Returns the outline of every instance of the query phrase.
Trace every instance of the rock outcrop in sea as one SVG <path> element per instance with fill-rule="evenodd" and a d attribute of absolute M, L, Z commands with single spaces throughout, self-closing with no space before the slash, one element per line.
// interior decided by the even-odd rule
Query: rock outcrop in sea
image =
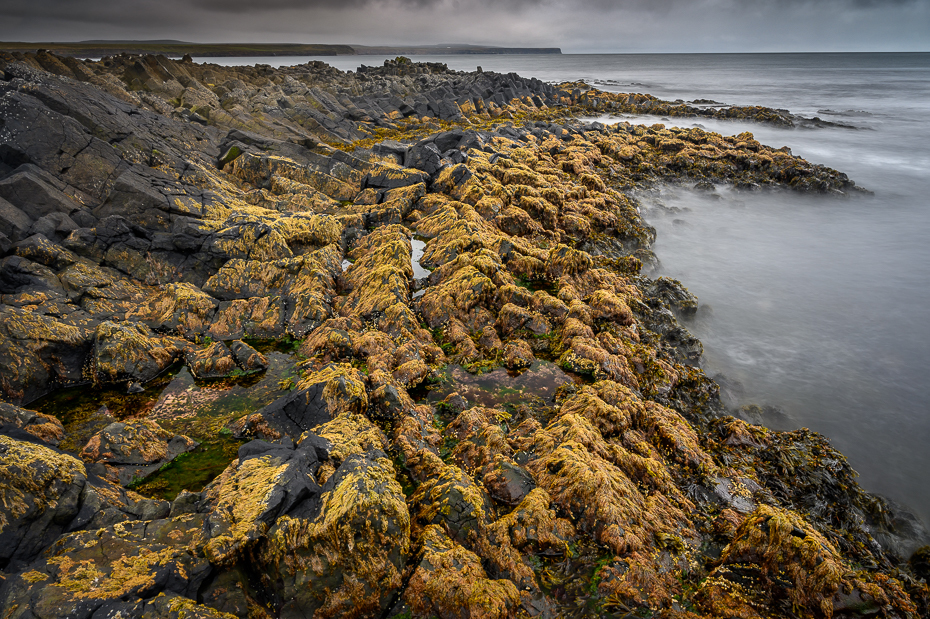
<path fill-rule="evenodd" d="M 686 104 L 487 72 L 462 73 L 402 58 L 345 74 L 319 62 L 285 68 L 202 65 L 155 56 L 117 56 L 93 63 L 41 53 L 0 57 L 0 612 L 8 618 L 429 617 L 921 617 L 930 610 L 923 526 L 901 508 L 861 490 L 845 457 L 808 429 L 780 433 L 731 417 L 720 402 L 718 386 L 700 370 L 701 344 L 686 329 L 698 302 L 679 281 L 643 275 L 655 233 L 640 217 L 633 191 L 662 181 L 844 194 L 856 188 L 844 174 L 760 144 L 749 132 L 728 137 L 698 129 L 582 122 L 578 116 L 650 112 L 671 116 L 702 115 L 785 124 L 809 123 L 782 110 Z"/>

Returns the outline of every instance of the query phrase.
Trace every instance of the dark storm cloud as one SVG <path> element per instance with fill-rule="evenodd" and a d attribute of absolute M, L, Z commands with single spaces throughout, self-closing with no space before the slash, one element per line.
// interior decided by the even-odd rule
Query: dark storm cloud
<path fill-rule="evenodd" d="M 0 0 L 0 40 L 173 39 L 208 42 L 234 41 L 387 44 L 429 44 L 454 42 L 512 46 L 560 46 L 566 51 L 817 51 L 840 50 L 930 50 L 930 0 L 578 0 L 570 3 L 558 0 L 35 0 Z"/>
<path fill-rule="evenodd" d="M 927 0 L 727 0 L 703 3 L 695 0 L 576 0 L 570 4 L 557 0 L 261 0 L 138 0 L 131 2 L 124 0 L 0 0 L 0 15 L 11 17 L 53 18 L 63 16 L 123 15 L 161 13 L 167 17 L 172 14 L 178 18 L 189 12 L 188 7 L 215 13 L 264 12 L 284 9 L 306 11 L 319 9 L 346 10 L 365 8 L 401 9 L 406 8 L 445 8 L 458 6 L 477 9 L 496 8 L 505 10 L 519 8 L 563 7 L 566 13 L 583 13 L 588 10 L 613 11 L 635 10 L 642 11 L 664 11 L 675 6 L 681 8 L 704 4 L 749 8 L 777 4 L 829 4 L 862 7 L 898 7 L 911 4 L 926 4 Z"/>

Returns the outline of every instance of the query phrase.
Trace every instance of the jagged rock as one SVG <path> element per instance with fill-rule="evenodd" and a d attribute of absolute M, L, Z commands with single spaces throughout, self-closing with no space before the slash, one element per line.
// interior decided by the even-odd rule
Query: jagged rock
<path fill-rule="evenodd" d="M 393 140 L 385 140 L 372 146 L 372 152 L 377 155 L 393 156 L 397 158 L 396 163 L 403 164 L 407 167 L 418 167 L 406 165 L 404 160 L 408 150 L 408 146 L 397 141 Z"/>
<path fill-rule="evenodd" d="M 0 485 L 0 562 L 6 570 L 13 570 L 34 559 L 63 533 L 84 527 L 93 528 L 141 516 L 156 517 L 167 512 L 167 504 L 163 502 L 133 499 L 88 471 L 83 462 L 52 448 L 41 445 L 29 434 L 23 432 L 19 439 L 0 433 L 0 465 L 5 483 Z M 0 591 L 0 601 L 6 598 Z"/>
<path fill-rule="evenodd" d="M 442 154 L 433 142 L 426 141 L 415 145 L 409 148 L 406 152 L 404 160 L 404 166 L 410 168 L 415 168 L 422 171 L 431 176 L 435 175 L 439 171 L 442 166 Z"/>
<path fill-rule="evenodd" d="M 281 518 L 269 532 L 258 560 L 264 575 L 263 580 L 280 588 L 282 602 L 279 611 L 281 617 L 303 617 L 315 613 L 332 616 L 371 616 L 383 613 L 400 587 L 410 547 L 410 519 L 402 490 L 390 461 L 382 451 L 374 450 L 366 453 L 349 456 L 323 486 L 317 510 L 306 502 L 287 517 Z"/>
<path fill-rule="evenodd" d="M 71 198 L 54 186 L 55 180 L 42 170 L 32 165 L 26 165 L 20 167 L 9 176 L 0 180 L 0 197 L 17 207 L 32 219 L 36 220 L 54 214 L 67 215 L 79 209 L 80 205 Z"/>
<path fill-rule="evenodd" d="M 788 512 L 767 506 L 760 506 L 739 528 L 733 541 L 726 549 L 718 566 L 696 595 L 699 607 L 710 613 L 726 607 L 738 609 L 748 607 L 752 604 L 771 604 L 773 596 L 785 596 L 798 608 L 807 608 L 810 614 L 825 614 L 853 612 L 872 614 L 884 606 L 898 606 L 904 603 L 901 589 L 883 589 L 859 580 L 852 569 L 846 565 L 833 545 L 800 518 Z M 779 557 L 779 565 L 786 566 L 787 580 L 777 579 L 767 566 L 768 557 Z M 752 565 L 758 579 L 748 583 L 739 578 L 737 563 L 741 566 Z M 819 577 L 812 577 L 815 570 Z"/>
<path fill-rule="evenodd" d="M 80 227 L 69 216 L 63 213 L 52 213 L 39 218 L 33 223 L 28 232 L 29 235 L 40 234 L 57 241 L 61 241 L 73 231 Z"/>
<path fill-rule="evenodd" d="M 318 383 L 305 388 L 286 394 L 267 406 L 244 418 L 236 424 L 235 431 L 239 436 L 258 436 L 272 440 L 286 436 L 296 440 L 305 432 L 332 419 L 327 402 L 324 396 L 325 383 Z"/>
<path fill-rule="evenodd" d="M 428 181 L 430 177 L 428 173 L 402 168 L 393 168 L 386 166 L 380 166 L 367 174 L 362 183 L 363 188 L 370 187 L 392 189 L 416 185 Z"/>
<path fill-rule="evenodd" d="M 119 524 L 94 531 L 72 533 L 62 538 L 52 551 L 4 584 L 2 592 L 4 610 L 10 611 L 22 608 L 27 614 L 23 617 L 70 616 L 83 619 L 115 613 L 121 616 L 196 617 L 215 619 L 228 616 L 196 603 L 198 589 L 211 572 L 211 566 L 202 553 L 205 515 L 186 515 L 171 519 Z"/>
<path fill-rule="evenodd" d="M 86 315 L 68 316 L 61 319 L 14 307 L 0 307 L 0 363 L 4 368 L 4 372 L 0 373 L 0 385 L 6 399 L 14 403 L 28 401 L 46 393 L 54 386 L 72 384 L 87 380 L 83 372 L 85 361 L 93 346 L 94 322 Z"/>
<path fill-rule="evenodd" d="M 111 423 L 92 437 L 84 447 L 80 455 L 84 462 L 104 464 L 111 480 L 125 486 L 136 480 L 143 479 L 182 453 L 192 450 L 200 444 L 185 436 L 166 431 L 152 420 L 135 420 L 131 421 Z"/>
<path fill-rule="evenodd" d="M 280 296 L 287 302 L 287 312 L 283 319 L 289 332 L 302 335 L 315 328 L 330 316 L 336 277 L 341 271 L 338 251 L 331 245 L 321 250 L 299 257 L 268 262 L 235 259 L 230 261 L 215 275 L 204 284 L 203 291 L 221 300 L 248 299 L 261 296 L 265 297 Z"/>
<path fill-rule="evenodd" d="M 651 297 L 657 298 L 665 305 L 686 316 L 692 315 L 697 311 L 699 299 L 682 286 L 680 281 L 664 277 L 660 277 L 653 282 L 651 287 L 647 290 L 647 294 Z"/>
<path fill-rule="evenodd" d="M 504 355 L 504 364 L 508 369 L 515 370 L 525 369 L 533 365 L 536 359 L 529 344 L 526 341 L 518 339 L 509 341 L 504 347 L 503 353 Z"/>
<path fill-rule="evenodd" d="M 535 488 L 536 484 L 532 477 L 525 469 L 503 459 L 497 459 L 494 467 L 483 476 L 483 482 L 491 498 L 507 505 L 517 505 Z"/>
<path fill-rule="evenodd" d="M 229 348 L 236 362 L 242 370 L 247 373 L 263 371 L 269 367 L 269 363 L 265 356 L 244 342 L 237 340 L 230 343 Z"/>
<path fill-rule="evenodd" d="M 84 465 L 76 459 L 35 444 L 15 440 L 5 436 L 0 436 L 0 462 L 4 470 L 3 499 L 3 526 L 0 533 L 3 539 L 2 550 L 4 564 L 14 560 L 29 560 L 35 556 L 64 531 L 69 523 L 79 516 L 87 475 Z"/>
<path fill-rule="evenodd" d="M 35 263 L 19 256 L 9 256 L 0 260 L 0 293 L 7 294 L 14 294 L 21 291 L 29 291 L 46 290 L 64 296 L 64 289 L 57 275 L 50 269 L 43 265 Z"/>
<path fill-rule="evenodd" d="M 656 233 L 640 218 L 631 188 L 666 179 L 843 193 L 854 186 L 844 175 L 763 146 L 749 133 L 728 137 L 699 129 L 578 122 L 571 114 L 644 113 L 754 119 L 789 127 L 799 119 L 767 108 L 700 107 L 572 84 L 556 87 L 512 74 L 453 72 L 444 65 L 395 61 L 345 74 L 317 61 L 291 67 L 225 67 L 157 56 L 118 55 L 95 63 L 41 53 L 0 54 L 0 363 L 3 400 L 23 403 L 62 385 L 127 381 L 133 389 L 184 354 L 198 377 L 262 370 L 269 360 L 234 337 L 302 337 L 297 373 L 278 384 L 296 391 L 226 426 L 237 436 L 281 440 L 249 443 L 204 493 L 183 492 L 173 504 L 140 498 L 100 478 L 107 468 L 158 465 L 171 437 L 142 422 L 120 423 L 106 410 L 69 423 L 63 446 L 74 449 L 95 433 L 85 464 L 39 443 L 60 438 L 55 419 L 0 406 L 0 463 L 4 468 L 0 613 L 25 617 L 326 616 L 559 616 L 575 612 L 653 614 L 854 616 L 877 611 L 893 616 L 927 614 L 920 554 L 907 568 L 902 561 L 922 531 L 904 509 L 861 491 L 842 457 L 812 432 L 777 433 L 723 416 L 716 385 L 699 370 L 700 344 L 674 316 L 691 312 L 697 303 L 676 281 L 638 277 Z M 460 397 L 416 405 L 407 391 L 453 361 L 479 372 L 504 364 L 485 377 L 449 370 L 471 400 L 508 402 L 472 407 Z M 413 281 L 411 233 L 429 240 L 418 263 L 433 272 Z M 555 365 L 534 362 L 537 354 L 598 382 L 577 385 Z M 393 136 L 368 152 L 362 145 Z"/>
<path fill-rule="evenodd" d="M 352 456 L 366 453 L 372 450 L 386 450 L 389 443 L 381 429 L 371 423 L 365 415 L 352 412 L 343 412 L 329 421 L 314 428 L 314 433 L 329 441 L 333 446 L 329 454 L 331 462 L 326 464 L 321 472 L 321 479 L 328 479 L 328 475 L 340 464 Z"/>
<path fill-rule="evenodd" d="M 519 591 L 510 580 L 492 580 L 482 566 L 480 558 L 454 541 L 437 525 L 431 525 L 424 530 L 422 557 L 404 594 L 404 600 L 417 614 L 422 616 L 435 615 L 444 619 L 468 619 L 482 617 L 501 619 L 513 616 L 520 602 Z"/>
<path fill-rule="evenodd" d="M 0 198 L 0 232 L 7 236 L 14 243 L 28 236 L 28 230 L 31 228 L 33 220 L 23 211 L 4 199 Z"/>
<path fill-rule="evenodd" d="M 0 431 L 16 428 L 22 430 L 47 444 L 57 447 L 65 436 L 64 428 L 59 420 L 49 415 L 30 410 L 23 409 L 6 403 L 0 403 Z"/>
<path fill-rule="evenodd" d="M 35 234 L 15 244 L 15 254 L 21 257 L 44 265 L 58 271 L 70 266 L 79 260 L 78 256 L 57 244 L 53 243 L 45 236 L 41 234 Z"/>
<path fill-rule="evenodd" d="M 193 376 L 199 379 L 221 378 L 227 376 L 238 367 L 235 359 L 227 346 L 222 342 L 214 342 L 206 348 L 200 349 L 189 349 L 185 354 L 185 360 Z"/>
<path fill-rule="evenodd" d="M 250 442 L 240 447 L 237 460 L 204 490 L 204 499 L 211 509 L 205 525 L 207 539 L 204 550 L 211 562 L 220 565 L 230 565 L 248 556 L 253 546 L 266 535 L 276 521 L 298 506 L 305 510 L 312 510 L 319 502 L 320 486 L 312 479 L 320 465 L 314 440 L 306 440 L 295 450 L 292 441 L 287 439 L 280 445 L 258 440 Z"/>
<path fill-rule="evenodd" d="M 420 473 L 427 481 L 421 484 L 412 498 L 412 503 L 420 508 L 414 515 L 416 521 L 423 524 L 440 524 L 455 539 L 461 541 L 467 540 L 471 534 L 482 531 L 492 521 L 494 512 L 493 507 L 486 493 L 465 473 L 457 466 L 444 465 L 435 455 L 428 454 L 422 465 L 429 473 Z"/>
<path fill-rule="evenodd" d="M 420 309 L 430 328 L 436 328 L 449 323 L 451 319 L 456 318 L 468 320 L 469 313 L 482 301 L 491 297 L 495 288 L 493 281 L 482 273 L 473 267 L 467 267 L 459 270 L 451 277 L 438 286 L 431 286 L 420 300 Z"/>
<path fill-rule="evenodd" d="M 192 284 L 186 283 L 168 283 L 160 287 L 159 292 L 149 297 L 126 314 L 126 318 L 142 322 L 152 329 L 175 331 L 184 336 L 192 337 L 204 334 L 210 327 L 218 306 L 218 301 Z"/>
<path fill-rule="evenodd" d="M 117 323 L 106 321 L 96 327 L 93 356 L 93 374 L 95 383 L 103 384 L 127 380 L 143 383 L 153 378 L 171 366 L 182 353 L 183 349 L 175 339 L 157 337 L 146 327 L 137 323 Z"/>
<path fill-rule="evenodd" d="M 406 407 L 406 403 L 395 386 L 391 385 L 383 385 L 369 396 L 369 411 L 372 416 L 377 419 L 394 420 L 399 419 L 404 412 Z"/>

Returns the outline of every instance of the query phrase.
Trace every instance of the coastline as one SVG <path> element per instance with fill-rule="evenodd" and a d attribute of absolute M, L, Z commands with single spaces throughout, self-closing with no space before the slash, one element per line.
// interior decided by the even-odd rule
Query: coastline
<path fill-rule="evenodd" d="M 98 385 L 143 383 L 181 357 L 194 378 L 249 373 L 262 365 L 261 339 L 295 344 L 300 355 L 292 387 L 266 407 L 169 426 L 165 444 L 222 432 L 238 439 L 278 440 L 278 445 L 249 442 L 207 490 L 182 493 L 172 501 L 139 500 L 105 480 L 126 463 L 107 455 L 106 445 L 127 444 L 126 427 L 100 426 L 82 451 L 85 482 L 128 522 L 145 519 L 182 537 L 201 527 L 211 532 L 186 551 L 158 541 L 177 565 L 206 560 L 210 579 L 237 581 L 250 591 L 261 578 L 226 567 L 251 555 L 287 583 L 300 581 L 303 568 L 281 558 L 289 552 L 313 562 L 315 544 L 332 543 L 328 577 L 359 578 L 378 607 L 285 585 L 303 604 L 363 614 L 446 612 L 463 601 L 446 597 L 449 583 L 488 592 L 497 617 L 532 608 L 559 609 L 555 588 L 604 614 L 624 607 L 671 611 L 681 598 L 703 615 L 776 607 L 786 599 L 820 616 L 877 603 L 904 613 L 926 607 L 926 589 L 905 564 L 892 506 L 859 490 L 842 455 L 810 431 L 776 433 L 725 416 L 713 383 L 697 368 L 701 346 L 674 318 L 696 310 L 696 300 L 677 282 L 638 275 L 655 233 L 640 219 L 628 189 L 667 179 L 843 194 L 856 188 L 843 174 L 761 145 L 748 133 L 728 138 L 706 131 L 576 123 L 577 114 L 655 110 L 669 116 L 739 117 L 777 124 L 815 122 L 768 108 L 686 105 L 639 94 L 609 94 L 578 84 L 549 85 L 513 75 L 449 73 L 443 66 L 399 62 L 348 76 L 318 63 L 277 70 L 177 63 L 152 57 L 83 64 L 44 54 L 5 60 L 4 184 L 30 182 L 72 209 L 39 240 L 27 228 L 6 247 L 8 338 L 43 361 L 19 366 L 15 384 L 4 375 L 4 399 L 25 402 L 41 394 L 55 375 Z M 535 372 L 551 364 L 567 377 L 555 399 L 529 399 L 518 406 L 473 408 L 451 393 L 438 404 L 412 397 L 450 364 L 480 371 Z M 66 167 L 19 130 L 16 120 L 44 106 L 66 119 L 70 130 L 104 135 L 119 155 L 103 186 L 94 184 L 113 155 L 89 139 Z M 26 454 L 64 478 L 76 478 L 80 461 L 33 440 L 66 434 L 60 423 L 22 411 L 7 413 L 5 454 Z M 52 528 L 11 560 L 16 572 L 0 590 L 3 605 L 38 599 L 49 585 L 71 588 L 79 574 L 32 555 L 58 534 Z M 89 560 L 108 584 L 119 580 L 117 564 L 80 547 L 80 531 L 55 558 L 61 566 Z M 245 493 L 249 479 L 283 490 L 286 507 Z M 391 534 L 344 543 L 341 535 L 373 519 Z M 427 243 L 419 265 L 433 270 L 427 278 L 413 279 L 411 236 Z M 156 546 L 141 532 L 109 557 Z M 108 537 L 117 525 L 96 513 L 73 530 L 95 526 Z M 272 608 L 275 584 L 241 604 Z M 93 363 L 70 365 L 61 351 L 83 348 Z M 279 95 L 272 110 L 255 115 L 249 102 Z M 182 597 L 205 583 L 189 581 L 162 592 Z M 807 578 L 825 563 L 831 576 L 812 585 Z M 420 99 L 396 94 L 418 83 Z M 11 513 L 20 530 L 34 516 Z M 796 580 L 782 584 L 777 570 L 791 570 Z M 544 533 L 522 538 L 527 521 Z M 288 472 L 310 470 L 311 485 Z M 766 586 L 746 584 L 745 568 Z M 103 595 L 128 594 L 115 584 Z M 233 608 L 228 598 L 211 607 Z"/>
<path fill-rule="evenodd" d="M 91 41 L 87 42 L 0 42 L 0 50 L 9 53 L 34 53 L 44 50 L 60 56 L 82 58 L 99 58 L 124 54 L 163 54 L 177 59 L 184 56 L 203 57 L 250 57 L 276 56 L 285 57 L 357 55 L 390 55 L 394 56 L 423 54 L 440 55 L 511 54 L 561 54 L 560 48 L 531 48 L 464 45 L 384 46 L 312 44 L 271 44 L 251 43 L 229 44 L 204 44 L 175 41 Z"/>

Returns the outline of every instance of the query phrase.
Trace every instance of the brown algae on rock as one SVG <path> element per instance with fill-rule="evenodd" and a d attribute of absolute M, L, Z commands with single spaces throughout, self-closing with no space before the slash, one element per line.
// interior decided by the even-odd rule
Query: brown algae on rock
<path fill-rule="evenodd" d="M 32 202 L 0 203 L 0 353 L 5 361 L 0 385 L 0 537 L 0 609 L 4 616 L 277 617 L 746 617 L 926 617 L 930 602 L 921 552 L 906 562 L 921 530 L 885 500 L 863 493 L 843 456 L 812 431 L 776 432 L 727 417 L 715 384 L 700 370 L 701 345 L 675 317 L 695 312 L 698 300 L 677 281 L 642 276 L 656 233 L 640 217 L 634 191 L 661 182 L 709 182 L 844 194 L 856 188 L 844 174 L 760 144 L 749 132 L 730 137 L 694 128 L 579 122 L 578 115 L 633 113 L 748 119 L 783 126 L 812 125 L 807 119 L 762 107 L 706 107 L 487 72 L 463 73 L 402 58 L 346 74 L 317 61 L 292 67 L 229 67 L 149 56 L 80 61 L 39 53 L 0 56 L 4 152 L 29 153 L 0 171 L 0 185 L 40 187 L 60 227 L 26 235 L 42 216 Z"/>

